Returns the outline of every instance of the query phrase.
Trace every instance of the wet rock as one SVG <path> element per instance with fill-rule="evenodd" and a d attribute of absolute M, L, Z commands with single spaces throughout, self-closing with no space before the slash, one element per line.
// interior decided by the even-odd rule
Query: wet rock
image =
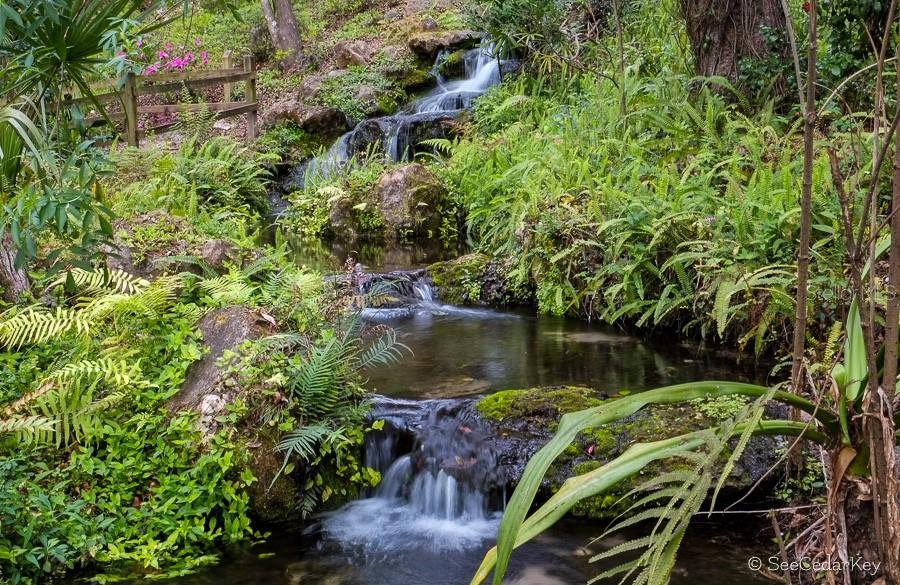
<path fill-rule="evenodd" d="M 474 304 L 501 306 L 527 305 L 532 304 L 533 292 L 523 285 L 517 286 L 512 283 L 509 274 L 511 270 L 510 261 L 492 259 L 485 254 L 473 253 L 448 261 L 435 263 L 428 267 L 427 272 L 442 302 L 459 305 Z"/>
<path fill-rule="evenodd" d="M 437 235 L 441 222 L 441 205 L 446 194 L 446 189 L 437 177 L 420 164 L 410 164 L 389 171 L 381 177 L 375 187 L 375 204 L 383 219 L 387 229 L 395 234 L 422 237 Z"/>
<path fill-rule="evenodd" d="M 368 116 L 380 113 L 386 113 L 388 109 L 387 103 L 384 103 L 383 96 L 377 88 L 367 85 L 359 85 L 355 92 L 354 97 L 363 113 Z"/>
<path fill-rule="evenodd" d="M 414 34 L 409 38 L 408 45 L 412 51 L 423 58 L 432 59 L 442 50 L 453 50 L 471 48 L 477 45 L 483 37 L 482 33 L 468 30 L 460 31 L 426 31 Z"/>
<path fill-rule="evenodd" d="M 348 137 L 347 144 L 348 155 L 352 156 L 367 152 L 371 145 L 375 145 L 380 147 L 385 137 L 384 130 L 377 120 L 365 120 L 356 126 L 352 135 Z"/>
<path fill-rule="evenodd" d="M 342 41 L 336 44 L 332 51 L 335 64 L 339 69 L 345 69 L 351 66 L 365 66 L 370 62 L 375 50 L 371 42 L 360 40 L 356 41 Z"/>
<path fill-rule="evenodd" d="M 275 104 L 266 114 L 263 121 L 264 128 L 280 120 L 290 120 L 307 133 L 323 137 L 337 137 L 348 129 L 349 125 L 345 115 L 337 109 L 327 107 L 306 105 L 298 101 L 292 100 Z"/>
<path fill-rule="evenodd" d="M 561 455 L 547 473 L 541 488 L 544 499 L 555 493 L 567 478 L 594 470 L 618 456 L 634 443 L 654 441 L 716 425 L 733 415 L 741 403 L 703 400 L 671 405 L 652 405 L 625 419 L 581 433 Z M 476 403 L 475 409 L 485 421 L 494 426 L 489 448 L 496 453 L 506 479 L 513 484 L 518 482 L 529 459 L 552 438 L 560 418 L 564 414 L 600 405 L 614 398 L 592 389 L 580 387 L 556 387 L 504 391 L 487 396 Z M 721 500 L 734 499 L 761 478 L 777 460 L 777 453 L 784 440 L 773 437 L 757 437 L 752 439 L 727 479 Z M 573 514 L 591 517 L 606 517 L 618 514 L 628 505 L 619 499 L 653 473 L 671 467 L 671 461 L 649 466 L 638 479 L 625 482 L 609 493 L 585 500 L 573 510 Z"/>

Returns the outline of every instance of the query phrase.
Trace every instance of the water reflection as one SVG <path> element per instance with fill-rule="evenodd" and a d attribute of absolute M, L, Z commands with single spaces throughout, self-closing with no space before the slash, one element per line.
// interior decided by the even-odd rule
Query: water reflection
<path fill-rule="evenodd" d="M 194 575 L 166 581 L 169 585 L 306 585 L 467 585 L 488 545 L 469 551 L 435 553 L 414 548 L 401 552 L 363 557 L 332 548 L 310 537 L 284 535 L 251 550 L 236 550 L 218 565 Z M 564 520 L 548 532 L 520 548 L 514 554 L 505 581 L 506 585 L 580 585 L 612 565 L 588 563 L 590 556 L 623 541 L 608 538 L 601 547 L 589 544 L 599 529 L 597 525 L 575 520 Z M 769 582 L 746 569 L 747 557 L 761 553 L 743 540 L 728 537 L 720 524 L 706 526 L 700 525 L 691 529 L 682 546 L 671 582 L 675 585 L 759 585 Z"/>
<path fill-rule="evenodd" d="M 664 341 L 643 341 L 602 327 L 571 319 L 531 315 L 525 312 L 501 312 L 481 309 L 459 312 L 450 308 L 446 311 L 420 310 L 396 314 L 401 318 L 386 319 L 413 353 L 399 367 L 383 368 L 370 372 L 367 387 L 384 395 L 422 398 L 455 397 L 503 389 L 572 384 L 590 386 L 604 391 L 637 390 L 701 379 L 755 380 L 761 376 L 750 360 L 743 364 L 692 347 Z"/>

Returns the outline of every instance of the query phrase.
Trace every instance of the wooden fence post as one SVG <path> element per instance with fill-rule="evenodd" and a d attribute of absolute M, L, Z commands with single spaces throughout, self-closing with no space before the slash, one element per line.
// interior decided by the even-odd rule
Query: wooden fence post
<path fill-rule="evenodd" d="M 257 103 L 255 66 L 254 57 L 250 55 L 244 56 L 244 69 L 245 73 L 253 73 L 245 83 L 245 103 L 250 104 Z M 254 140 L 257 136 L 257 108 L 247 113 L 247 137 Z"/>
<path fill-rule="evenodd" d="M 138 134 L 138 125 L 137 82 L 134 72 L 128 72 L 123 94 L 125 121 L 125 135 L 128 146 L 139 147 Z"/>
<path fill-rule="evenodd" d="M 232 101 L 233 96 L 234 84 L 232 83 L 224 83 L 224 94 L 223 101 L 228 102 Z M 233 69 L 234 67 L 232 52 L 231 50 L 225 51 L 223 56 L 224 66 L 225 69 Z"/>

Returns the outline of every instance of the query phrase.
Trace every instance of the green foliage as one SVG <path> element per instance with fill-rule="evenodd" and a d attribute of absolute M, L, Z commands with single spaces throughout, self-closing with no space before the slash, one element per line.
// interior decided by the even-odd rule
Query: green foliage
<path fill-rule="evenodd" d="M 707 88 L 692 92 L 691 80 L 668 71 L 654 78 L 628 78 L 628 114 L 624 119 L 620 114 L 619 90 L 607 79 L 585 74 L 563 89 L 547 88 L 540 79 L 520 78 L 489 93 L 476 105 L 474 134 L 448 145 L 452 154 L 440 170 L 468 216 L 469 232 L 482 252 L 513 259 L 512 281 L 536 285 L 538 306 L 543 312 L 577 314 L 640 327 L 670 328 L 753 347 L 757 353 L 772 349 L 793 317 L 793 263 L 799 226 L 797 200 L 801 159 L 795 155 L 793 129 L 768 111 L 750 119 Z M 844 278 L 839 267 L 842 250 L 837 239 L 838 204 L 832 196 L 826 159 L 815 162 L 813 216 L 815 245 L 810 298 L 822 297 Z M 818 303 L 819 313 L 837 312 L 835 299 Z"/>
<path fill-rule="evenodd" d="M 25 452 L 0 460 L 0 570 L 10 583 L 39 583 L 62 570 L 80 568 L 99 561 L 127 573 L 135 569 L 157 575 L 178 575 L 216 559 L 215 547 L 250 536 L 246 496 L 242 490 L 253 478 L 240 471 L 242 452 L 224 436 L 217 436 L 205 447 L 200 441 L 191 417 L 179 416 L 170 420 L 165 410 L 122 418 L 118 430 L 94 446 L 79 446 L 64 456 L 60 467 Z"/>
<path fill-rule="evenodd" d="M 195 146 L 206 142 L 213 133 L 213 126 L 215 122 L 215 113 L 210 111 L 203 101 L 203 97 L 194 97 L 185 85 L 182 89 L 180 97 L 178 101 L 185 104 L 201 104 L 201 109 L 197 111 L 180 111 L 176 112 L 176 124 L 178 129 L 191 139 Z"/>
<path fill-rule="evenodd" d="M 364 11 L 358 13 L 348 20 L 338 29 L 332 34 L 332 39 L 336 41 L 349 40 L 356 40 L 371 37 L 377 28 L 381 21 L 381 13 L 377 10 L 372 9 Z"/>
<path fill-rule="evenodd" d="M 288 359 L 284 386 L 288 392 L 289 408 L 297 413 L 296 426 L 279 441 L 275 450 L 285 454 L 280 474 L 292 470 L 291 459 L 293 455 L 307 464 L 305 486 L 310 503 L 325 503 L 336 493 L 345 500 L 363 488 L 375 485 L 379 478 L 378 473 L 362 466 L 360 458 L 363 437 L 362 422 L 365 411 L 359 405 L 363 392 L 359 384 L 359 372 L 374 366 L 395 364 L 407 348 L 398 342 L 394 331 L 389 329 L 374 339 L 366 342 L 358 337 L 359 322 L 354 319 L 342 331 L 326 332 L 319 341 Z"/>
<path fill-rule="evenodd" d="M 151 164 L 144 180 L 131 184 L 120 197 L 133 207 L 146 200 L 150 209 L 162 207 L 170 211 L 192 215 L 201 208 L 242 210 L 260 212 L 267 210 L 266 186 L 269 173 L 265 165 L 277 160 L 276 155 L 258 153 L 229 138 L 215 137 L 200 145 L 196 138 L 189 139 L 174 153 L 160 154 L 151 158 Z"/>
<path fill-rule="evenodd" d="M 327 177 L 313 174 L 307 179 L 304 189 L 288 195 L 291 203 L 290 213 L 281 219 L 281 223 L 304 238 L 326 237 L 334 235 L 330 232 L 332 211 L 336 211 L 348 227 L 360 233 L 379 235 L 384 226 L 384 221 L 372 201 L 371 193 L 378 180 L 389 168 L 390 163 L 379 156 L 372 155 L 359 160 L 352 161 L 344 171 Z"/>
<path fill-rule="evenodd" d="M 479 7 L 475 18 L 494 41 L 498 51 L 503 57 L 520 55 L 528 58 L 538 71 L 545 74 L 565 72 L 578 61 L 584 42 L 582 22 L 571 14 L 583 9 L 582 3 L 577 0 L 546 1 L 542 0 L 490 0 Z"/>
<path fill-rule="evenodd" d="M 371 67 L 351 66 L 344 75 L 324 78 L 320 90 L 317 94 L 317 100 L 323 105 L 340 110 L 352 121 L 358 122 L 373 110 L 385 113 L 394 111 L 406 96 L 405 92 L 393 81 L 376 69 Z M 361 87 L 367 87 L 373 92 L 377 103 L 373 104 L 367 104 L 360 101 L 357 97 L 357 93 Z"/>

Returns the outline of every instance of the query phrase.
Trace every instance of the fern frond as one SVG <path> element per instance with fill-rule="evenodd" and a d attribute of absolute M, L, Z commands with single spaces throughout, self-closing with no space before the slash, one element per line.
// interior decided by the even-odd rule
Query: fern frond
<path fill-rule="evenodd" d="M 392 329 L 388 329 L 372 344 L 360 355 L 358 363 L 358 369 L 367 369 L 374 366 L 389 366 L 397 363 L 402 360 L 404 350 L 412 352 L 407 346 L 397 341 L 396 331 Z"/>
<path fill-rule="evenodd" d="M 221 305 L 244 304 L 250 301 L 253 296 L 256 288 L 232 276 L 223 276 L 216 278 L 204 280 L 198 283 L 198 287 L 217 305 Z"/>
<path fill-rule="evenodd" d="M 80 311 L 58 307 L 52 311 L 33 308 L 29 308 L 17 313 L 6 313 L 0 322 L 0 345 L 14 349 L 18 349 L 25 345 L 34 345 L 46 342 L 60 337 L 71 331 L 83 334 L 88 333 L 91 327 L 90 319 Z"/>
<path fill-rule="evenodd" d="M 56 421 L 40 415 L 30 415 L 26 416 L 14 416 L 0 419 L 0 436 L 5 435 L 12 435 L 21 445 L 31 445 L 37 443 L 51 443 L 54 439 L 56 428 Z"/>
<path fill-rule="evenodd" d="M 120 269 L 110 270 L 86 270 L 78 268 L 74 268 L 59 276 L 53 285 L 63 285 L 70 280 L 77 286 L 83 288 L 89 293 L 95 293 L 101 291 L 111 291 L 126 294 L 135 294 L 144 290 L 151 285 L 147 280 L 130 274 Z"/>

